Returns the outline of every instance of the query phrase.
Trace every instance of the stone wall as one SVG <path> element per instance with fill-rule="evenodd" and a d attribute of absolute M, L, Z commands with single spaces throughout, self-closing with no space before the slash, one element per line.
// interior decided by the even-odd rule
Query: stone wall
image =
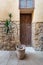
<path fill-rule="evenodd" d="M 37 50 L 43 50 L 43 22 L 39 22 L 35 23 L 36 22 L 32 23 L 32 43 L 33 47 Z"/>
<path fill-rule="evenodd" d="M 16 41 L 17 43 L 20 39 L 19 40 L 20 35 L 19 37 L 20 28 L 19 30 L 20 26 L 19 28 L 19 22 L 15 21 L 17 22 L 12 22 L 11 25 L 12 25 L 12 29 L 11 29 L 9 34 L 7 36 L 6 33 L 4 30 L 5 30 L 5 24 L 4 26 L 5 22 L 1 22 L 0 20 L 0 50 L 15 50 Z"/>

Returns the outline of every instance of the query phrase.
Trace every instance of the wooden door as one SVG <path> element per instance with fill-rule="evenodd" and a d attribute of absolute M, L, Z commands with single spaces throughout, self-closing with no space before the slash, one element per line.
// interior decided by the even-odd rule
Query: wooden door
<path fill-rule="evenodd" d="M 32 18 L 31 20 L 32 16 L 31 14 L 21 14 L 20 17 L 20 38 L 21 44 L 30 45 L 31 43 L 31 22 Z"/>

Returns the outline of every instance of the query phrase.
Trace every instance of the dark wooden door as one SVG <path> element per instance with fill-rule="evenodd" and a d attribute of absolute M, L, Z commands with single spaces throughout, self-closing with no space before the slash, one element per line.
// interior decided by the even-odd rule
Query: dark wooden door
<path fill-rule="evenodd" d="M 21 44 L 30 45 L 31 43 L 31 22 L 32 18 L 31 20 L 32 16 L 31 14 L 21 14 L 20 17 L 20 38 Z"/>

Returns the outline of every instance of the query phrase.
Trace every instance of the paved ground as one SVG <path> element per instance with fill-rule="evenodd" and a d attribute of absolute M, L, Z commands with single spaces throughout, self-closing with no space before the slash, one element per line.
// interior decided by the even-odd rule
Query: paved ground
<path fill-rule="evenodd" d="M 19 60 L 16 55 L 16 51 L 0 51 L 0 65 L 43 65 L 43 50 L 42 52 L 38 51 L 36 51 L 32 48 L 28 47 L 30 48 L 26 48 L 26 56 L 23 60 Z"/>

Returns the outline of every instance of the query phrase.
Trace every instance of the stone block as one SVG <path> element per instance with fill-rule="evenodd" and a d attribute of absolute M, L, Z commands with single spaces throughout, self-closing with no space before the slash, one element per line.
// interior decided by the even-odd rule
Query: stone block
<path fill-rule="evenodd" d="M 1 22 L 0 20 L 0 49 L 7 50 L 14 50 L 15 48 L 15 42 L 16 42 L 18 38 L 17 39 L 18 36 L 17 31 L 20 35 L 19 30 L 17 30 L 17 27 L 19 29 L 19 22 L 14 22 L 12 23 L 11 21 L 12 27 L 8 35 L 6 35 L 5 28 L 4 26 L 5 22 Z"/>
<path fill-rule="evenodd" d="M 43 43 L 42 45 L 43 39 L 43 23 L 41 22 L 39 22 L 35 23 L 35 21 L 33 25 L 32 23 L 32 39 L 33 37 L 35 38 L 31 40 L 33 41 L 31 42 L 35 42 L 33 44 L 35 48 L 35 49 L 40 50 L 41 50 Z M 33 31 L 34 31 L 34 32 L 33 33 Z"/>

